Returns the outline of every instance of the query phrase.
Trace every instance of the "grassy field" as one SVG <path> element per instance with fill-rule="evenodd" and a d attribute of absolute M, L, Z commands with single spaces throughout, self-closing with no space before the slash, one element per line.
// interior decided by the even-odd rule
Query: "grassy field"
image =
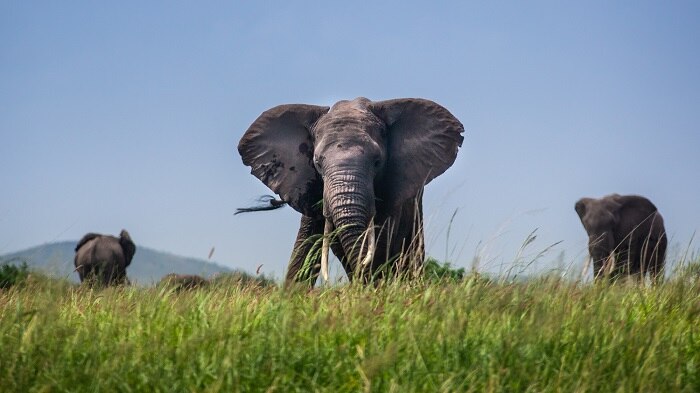
<path fill-rule="evenodd" d="M 612 286 L 571 283 L 550 277 L 522 283 L 495 283 L 473 275 L 458 283 L 426 283 L 396 284 L 378 288 L 345 287 L 305 291 L 218 286 L 179 294 L 156 288 L 116 288 L 93 290 L 46 279 L 30 279 L 25 285 L 0 291 L 0 391 L 80 391 L 99 392 L 128 391 L 355 392 L 362 391 L 421 392 L 559 391 L 700 392 L 700 280 L 676 279 L 656 288 L 622 284 Z"/>

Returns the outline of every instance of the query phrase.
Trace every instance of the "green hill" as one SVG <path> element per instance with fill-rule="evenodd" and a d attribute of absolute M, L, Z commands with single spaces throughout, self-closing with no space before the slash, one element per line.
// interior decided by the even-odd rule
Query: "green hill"
<path fill-rule="evenodd" d="M 137 245 L 137 250 L 133 260 L 127 270 L 127 275 L 132 282 L 140 284 L 150 284 L 159 280 L 163 276 L 169 273 L 192 274 L 197 274 L 207 277 L 219 272 L 231 272 L 232 269 L 207 261 L 194 258 L 184 257 L 151 249 Z M 58 277 L 66 277 L 75 282 L 79 281 L 78 275 L 74 271 L 74 248 L 78 241 L 66 241 L 46 244 L 20 251 L 0 256 L 0 261 L 8 261 L 12 260 L 26 261 L 30 268 L 39 270 Z"/>

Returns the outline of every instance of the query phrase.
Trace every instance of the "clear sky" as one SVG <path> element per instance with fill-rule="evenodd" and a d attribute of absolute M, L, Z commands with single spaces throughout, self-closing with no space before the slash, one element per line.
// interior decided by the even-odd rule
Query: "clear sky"
<path fill-rule="evenodd" d="M 270 191 L 243 166 L 236 149 L 240 136 L 262 111 L 285 102 L 330 105 L 338 100 L 364 96 L 374 100 L 408 97 L 425 97 L 446 106 L 466 126 L 465 142 L 454 165 L 425 188 L 427 253 L 468 268 L 477 255 L 482 270 L 497 271 L 509 267 L 526 235 L 537 228 L 537 238 L 525 251 L 523 261 L 561 240 L 535 266 L 547 270 L 564 251 L 563 263 L 581 269 L 588 239 L 572 206 L 578 198 L 618 192 L 646 195 L 659 207 L 676 250 L 684 248 L 700 225 L 700 7 L 697 1 L 475 2 L 186 2 L 104 2 L 4 1 L 0 3 L 0 243 L 0 254 L 59 240 L 76 240 L 89 231 L 117 234 L 126 227 L 139 245 L 205 259 L 214 246 L 213 261 L 251 271 L 263 263 L 262 272 L 283 276 L 300 217 L 292 208 L 233 217 L 234 211 Z M 447 240 L 448 221 L 457 208 Z"/>

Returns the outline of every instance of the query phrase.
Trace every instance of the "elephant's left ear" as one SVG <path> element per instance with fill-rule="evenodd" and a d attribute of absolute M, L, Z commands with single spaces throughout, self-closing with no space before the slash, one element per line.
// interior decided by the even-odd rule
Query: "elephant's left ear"
<path fill-rule="evenodd" d="M 462 145 L 464 128 L 460 121 L 442 106 L 430 100 L 411 98 L 372 102 L 369 107 L 372 112 L 387 124 L 387 140 L 388 160 L 385 167 L 385 179 L 392 183 L 389 188 L 392 193 L 390 199 L 399 202 L 416 195 L 423 186 L 442 173 L 454 163 L 458 149 Z"/>

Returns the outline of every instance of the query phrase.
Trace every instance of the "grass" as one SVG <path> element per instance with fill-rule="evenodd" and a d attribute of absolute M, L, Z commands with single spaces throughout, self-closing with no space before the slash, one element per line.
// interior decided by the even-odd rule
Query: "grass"
<path fill-rule="evenodd" d="M 649 392 L 700 391 L 700 279 L 676 279 L 655 288 L 630 285 L 583 285 L 546 277 L 522 283 L 495 283 L 472 273 L 462 281 L 391 284 L 376 288 L 352 286 L 304 291 L 285 291 L 275 288 L 217 285 L 201 290 L 176 294 L 162 288 L 113 288 L 93 290 L 39 277 L 0 293 L 0 391 L 178 392 L 183 391 L 270 392 L 347 392 L 370 391 L 409 392 L 513 392 L 640 391 Z"/>

